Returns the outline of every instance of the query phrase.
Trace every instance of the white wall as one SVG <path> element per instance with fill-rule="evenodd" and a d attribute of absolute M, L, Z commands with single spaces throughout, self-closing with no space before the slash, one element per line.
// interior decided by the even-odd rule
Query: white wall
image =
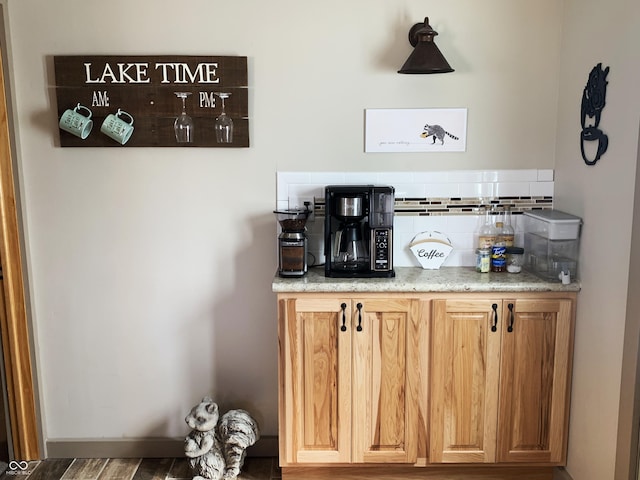
<path fill-rule="evenodd" d="M 27 255 L 44 433 L 47 439 L 171 437 L 185 434 L 184 414 L 202 396 L 209 393 L 225 407 L 243 406 L 256 413 L 265 434 L 276 434 L 277 400 L 275 299 L 269 288 L 275 265 L 275 171 L 356 171 L 550 168 L 554 166 L 562 3 L 555 0 L 531 2 L 508 0 L 438 2 L 430 0 L 330 0 L 319 2 L 245 0 L 241 2 L 205 0 L 113 0 L 107 3 L 83 0 L 5 0 L 10 33 L 10 72 L 16 113 L 19 169 L 27 239 Z M 57 148 L 57 122 L 52 79 L 52 55 L 163 54 L 247 55 L 249 59 L 251 149 Z M 363 154 L 363 109 L 376 107 L 468 107 L 467 152 L 442 154 Z M 396 73 L 410 52 L 407 30 L 428 15 L 439 34 L 436 42 L 456 70 L 455 74 L 404 76 Z"/>
<path fill-rule="evenodd" d="M 555 206 L 584 217 L 581 247 L 581 275 L 583 288 L 579 298 L 574 361 L 573 396 L 570 430 L 568 469 L 574 479 L 597 480 L 613 478 L 617 448 L 629 448 L 628 444 L 618 444 L 617 440 L 623 346 L 624 340 L 634 193 L 637 164 L 640 99 L 637 92 L 640 84 L 640 51 L 629 46 L 640 44 L 640 3 L 636 1 L 612 0 L 604 9 L 602 2 L 594 0 L 570 0 L 565 3 L 556 164 Z M 599 126 L 609 137 L 608 151 L 595 166 L 586 166 L 580 155 L 580 99 L 590 71 L 599 62 L 610 67 L 606 103 Z"/>

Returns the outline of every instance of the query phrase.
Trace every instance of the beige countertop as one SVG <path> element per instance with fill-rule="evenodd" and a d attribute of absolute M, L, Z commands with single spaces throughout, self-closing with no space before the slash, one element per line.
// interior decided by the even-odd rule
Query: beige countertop
<path fill-rule="evenodd" d="M 324 277 L 324 267 L 314 267 L 304 277 L 292 278 L 283 278 L 275 275 L 272 285 L 272 290 L 277 293 L 294 292 L 448 292 L 579 292 L 581 283 L 574 281 L 567 285 L 557 282 L 548 282 L 526 271 L 517 274 L 503 273 L 477 273 L 474 267 L 443 267 L 437 270 L 427 270 L 417 267 L 395 267 L 396 276 L 392 278 L 332 278 Z"/>

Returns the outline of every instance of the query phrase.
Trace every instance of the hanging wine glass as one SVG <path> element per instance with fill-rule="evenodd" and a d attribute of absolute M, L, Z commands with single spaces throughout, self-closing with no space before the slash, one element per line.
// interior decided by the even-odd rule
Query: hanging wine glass
<path fill-rule="evenodd" d="M 186 99 L 192 92 L 174 92 L 176 96 L 182 100 L 182 113 L 175 119 L 174 126 L 174 130 L 177 143 L 193 143 L 194 124 L 192 119 L 186 112 Z"/>
<path fill-rule="evenodd" d="M 225 100 L 231 96 L 231 93 L 221 92 L 214 92 L 221 100 L 221 107 L 222 111 L 215 121 L 216 142 L 221 143 L 233 143 L 233 120 L 225 113 Z"/>

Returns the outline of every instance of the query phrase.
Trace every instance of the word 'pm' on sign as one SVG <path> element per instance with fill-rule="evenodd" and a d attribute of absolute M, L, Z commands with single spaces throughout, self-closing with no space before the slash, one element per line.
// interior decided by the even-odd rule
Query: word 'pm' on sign
<path fill-rule="evenodd" d="M 60 147 L 124 146 L 101 132 L 101 126 L 110 115 L 120 118 L 118 112 L 130 114 L 126 117 L 131 133 L 124 147 L 157 147 L 184 146 L 203 147 L 249 147 L 248 90 L 247 57 L 239 56 L 54 56 L 55 86 L 58 120 L 81 105 L 77 113 L 89 118 L 94 123 L 88 134 L 78 135 L 61 128 L 59 132 Z M 228 94 L 224 101 L 224 111 L 233 121 L 234 130 L 232 143 L 217 143 L 214 128 L 215 120 L 222 112 L 221 92 Z M 178 143 L 174 126 L 177 117 L 185 114 L 190 117 L 193 125 L 193 137 L 191 143 Z"/>

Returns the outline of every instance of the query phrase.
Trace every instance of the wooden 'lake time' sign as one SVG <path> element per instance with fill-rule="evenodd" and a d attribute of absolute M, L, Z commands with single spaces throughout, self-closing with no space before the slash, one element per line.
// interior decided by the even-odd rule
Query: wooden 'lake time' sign
<path fill-rule="evenodd" d="M 118 130 L 118 122 L 127 129 L 124 146 L 140 147 L 161 146 L 230 147 L 249 147 L 247 58 L 230 56 L 55 56 L 54 60 L 58 121 L 65 115 L 66 129 L 59 128 L 60 146 L 67 147 L 123 146 L 115 139 L 124 134 Z M 224 102 L 225 112 L 233 121 L 233 139 L 231 143 L 218 143 L 214 129 L 215 120 L 222 111 L 219 93 L 230 93 Z M 186 113 L 193 121 L 192 143 L 178 143 L 173 124 L 183 111 L 181 94 L 188 93 L 185 99 Z M 83 107 L 77 113 L 91 118 L 93 125 L 88 134 L 71 133 L 83 119 L 66 111 L 76 109 L 79 103 Z M 129 127 L 124 123 L 115 121 L 114 116 L 133 124 Z M 118 111 L 126 112 L 129 116 L 117 115 Z M 104 134 L 110 128 L 110 135 Z"/>

